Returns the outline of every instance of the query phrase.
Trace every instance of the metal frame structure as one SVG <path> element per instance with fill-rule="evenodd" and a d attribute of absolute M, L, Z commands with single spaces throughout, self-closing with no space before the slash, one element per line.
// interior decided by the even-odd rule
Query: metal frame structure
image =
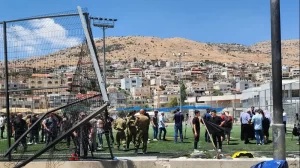
<path fill-rule="evenodd" d="M 286 159 L 286 150 L 285 135 L 285 131 L 283 121 L 283 113 L 282 90 L 282 70 L 281 41 L 281 37 L 280 14 L 280 0 L 270 0 L 271 18 L 271 38 L 272 60 L 272 80 L 273 106 L 273 110 L 274 122 L 272 126 L 273 138 L 273 159 L 284 160 Z"/>
<path fill-rule="evenodd" d="M 103 18 L 99 17 L 101 18 L 94 17 L 90 17 L 91 20 L 93 20 L 93 24 L 95 27 L 99 27 L 102 28 L 103 34 L 103 74 L 105 86 L 106 88 L 106 80 L 107 82 L 106 77 L 107 79 L 106 74 L 106 50 L 105 37 L 106 39 L 105 33 L 105 29 L 112 28 L 114 28 L 114 23 L 118 20 L 116 19 Z"/>
<path fill-rule="evenodd" d="M 73 127 L 66 131 L 61 135 L 49 144 L 32 156 L 21 162 L 14 167 L 22 167 L 38 157 L 61 141 L 63 139 L 69 134 L 91 120 L 93 118 L 100 114 L 98 113 L 104 112 L 104 116 L 107 117 L 108 113 L 107 107 L 109 106 L 109 101 L 107 93 L 100 69 L 99 62 L 96 51 L 95 44 L 92 37 L 92 32 L 89 21 L 88 17 L 88 13 L 83 13 L 81 7 L 78 6 L 78 13 L 57 15 L 53 16 L 45 16 L 30 18 L 21 19 L 9 21 L 0 22 L 3 26 L 4 55 L 5 77 L 5 88 L 6 100 L 7 120 L 9 124 L 10 120 L 9 97 L 9 93 L 13 92 L 17 92 L 31 90 L 35 89 L 9 90 L 8 83 L 8 61 L 7 44 L 7 40 L 6 23 L 36 19 L 42 19 L 51 17 L 52 18 L 56 17 L 76 16 L 80 16 L 80 20 L 84 31 L 84 33 L 93 64 L 98 81 L 99 87 L 101 94 L 96 95 L 77 101 L 69 103 L 68 104 L 54 109 L 49 111 L 39 118 L 37 122 L 36 122 L 23 134 L 21 136 L 12 146 L 10 136 L 8 139 L 8 149 L 4 156 L 9 158 L 7 159 L 11 162 L 11 153 L 14 148 L 20 143 L 21 139 L 25 137 L 31 130 L 37 124 L 49 114 L 56 111 L 79 103 L 90 99 L 95 98 L 100 96 L 104 103 L 101 107 L 95 109 L 95 111 L 91 113 L 85 118 L 74 125 Z M 111 155 L 111 159 L 115 158 L 114 157 L 110 145 L 109 146 L 109 150 Z M 8 136 L 10 133 L 11 129 L 8 124 Z M 40 88 L 35 90 L 46 89 L 50 89 L 48 87 L 46 88 Z M 57 88 L 66 88 L 64 87 L 54 87 Z M 109 145 L 109 138 L 107 138 L 108 143 Z"/>

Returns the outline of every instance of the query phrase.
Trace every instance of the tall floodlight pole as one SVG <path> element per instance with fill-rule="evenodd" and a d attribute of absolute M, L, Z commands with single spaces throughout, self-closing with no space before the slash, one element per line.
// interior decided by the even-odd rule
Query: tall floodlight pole
<path fill-rule="evenodd" d="M 272 59 L 272 81 L 273 103 L 273 112 L 274 122 L 272 126 L 273 136 L 273 159 L 280 160 L 286 160 L 285 131 L 283 121 L 283 115 L 282 92 L 282 63 L 281 58 L 282 60 L 281 53 L 281 36 L 280 13 L 280 0 L 270 0 L 271 16 L 271 37 Z"/>
<path fill-rule="evenodd" d="M 182 113 L 182 91 L 181 90 L 182 80 L 181 75 L 182 77 L 181 72 L 181 60 L 182 56 L 186 55 L 186 53 L 176 53 L 178 54 L 174 53 L 173 52 L 173 56 L 178 56 L 179 58 L 179 74 L 180 88 L 180 110 Z"/>
<path fill-rule="evenodd" d="M 93 20 L 93 25 L 96 27 L 100 27 L 102 29 L 103 33 L 103 76 L 105 87 L 106 89 L 106 53 L 105 36 L 106 38 L 105 34 L 105 30 L 109 28 L 114 28 L 114 24 L 117 20 L 118 19 L 101 18 L 94 17 L 90 17 L 91 20 Z"/>

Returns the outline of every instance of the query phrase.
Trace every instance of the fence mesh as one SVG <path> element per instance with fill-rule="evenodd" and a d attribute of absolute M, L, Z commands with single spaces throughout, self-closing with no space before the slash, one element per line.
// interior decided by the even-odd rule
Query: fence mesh
<path fill-rule="evenodd" d="M 42 118 L 41 121 L 14 150 L 11 156 L 13 162 L 8 163 L 5 167 L 12 167 L 17 166 L 18 162 L 36 154 L 36 153 L 54 139 L 62 134 L 78 122 L 84 117 L 81 113 L 88 115 L 98 110 L 104 104 L 100 96 L 94 96 L 100 94 L 99 85 L 88 48 L 79 15 L 73 16 L 64 16 L 58 17 L 52 15 L 46 18 L 25 20 L 14 22 L 8 22 L 6 26 L 7 35 L 9 91 L 10 90 L 9 104 L 12 122 L 6 124 L 11 124 L 14 128 L 15 132 L 11 136 L 12 144 L 35 121 L 48 111 L 58 108 L 58 110 Z M 92 150 L 96 150 L 97 147 L 91 143 L 82 142 L 82 139 L 90 139 L 83 136 L 89 136 L 87 127 L 91 126 L 95 127 L 96 121 L 94 118 L 89 124 L 86 124 L 79 130 L 66 136 L 66 138 L 49 150 L 40 156 L 39 159 L 48 159 L 47 167 L 57 167 L 60 161 L 68 159 L 72 153 L 78 153 L 78 149 L 81 148 L 81 154 L 88 147 L 87 157 L 93 156 Z M 0 105 L 2 115 L 6 116 L 5 91 L 4 80 L 2 80 L 0 86 L 1 92 L 1 100 Z M 8 138 L 7 129 L 5 129 L 4 137 L 1 138 L 0 145 L 0 152 L 3 154 L 7 151 L 8 143 Z M 1 79 L 4 79 L 5 74 L 4 67 L 4 57 L 1 53 L 0 59 L 1 73 L 0 72 Z M 3 53 L 3 27 L 0 23 L 0 52 Z M 18 127 L 18 114 L 26 123 L 24 129 Z M 79 100 L 83 100 L 81 102 L 64 108 L 59 108 Z M 0 160 L 8 160 L 3 155 L 1 155 Z M 92 135 L 95 139 L 95 130 Z"/>

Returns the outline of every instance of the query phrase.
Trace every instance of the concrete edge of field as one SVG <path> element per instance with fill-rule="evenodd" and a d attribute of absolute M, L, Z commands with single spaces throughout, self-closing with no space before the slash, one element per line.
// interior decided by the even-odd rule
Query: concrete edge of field
<path fill-rule="evenodd" d="M 273 159 L 269 158 L 265 158 L 245 159 L 224 159 L 220 160 L 212 159 L 193 159 L 187 158 L 165 159 L 160 159 L 143 157 L 141 158 L 118 158 L 118 160 L 110 160 L 88 161 L 74 161 L 56 162 L 52 162 L 50 168 L 194 168 L 199 167 L 214 168 L 249 168 L 254 165 L 260 162 Z M 25 168 L 49 168 L 49 161 L 36 161 L 32 162 L 25 166 Z M 300 168 L 300 162 L 299 158 L 289 158 L 287 160 L 290 168 Z M 14 163 L 10 162 L 0 162 L 0 168 L 10 168 L 14 167 Z"/>

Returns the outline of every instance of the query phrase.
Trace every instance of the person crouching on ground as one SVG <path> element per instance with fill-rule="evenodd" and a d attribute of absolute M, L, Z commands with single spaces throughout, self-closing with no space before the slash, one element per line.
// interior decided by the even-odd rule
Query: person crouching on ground
<path fill-rule="evenodd" d="M 193 126 L 194 142 L 194 152 L 197 152 L 198 145 L 200 134 L 200 118 L 199 120 L 200 112 L 197 110 L 195 110 L 195 116 L 192 121 Z"/>

